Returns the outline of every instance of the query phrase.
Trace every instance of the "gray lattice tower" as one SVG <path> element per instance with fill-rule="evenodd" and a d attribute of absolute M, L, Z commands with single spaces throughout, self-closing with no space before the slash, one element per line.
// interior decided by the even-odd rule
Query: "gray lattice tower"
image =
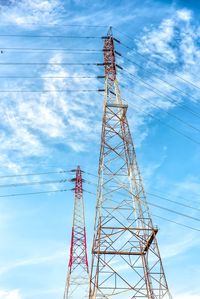
<path fill-rule="evenodd" d="M 105 84 L 105 92 L 100 157 L 99 164 L 97 198 L 95 228 L 92 252 L 92 263 L 90 289 L 89 299 L 93 299 L 97 298 L 122 299 L 164 299 L 171 298 L 167 284 L 156 238 L 158 230 L 153 224 L 148 206 L 132 140 L 126 115 L 128 106 L 121 98 L 116 75 L 115 51 L 114 46 L 114 40 L 111 30 L 105 39 L 104 44 Z"/>

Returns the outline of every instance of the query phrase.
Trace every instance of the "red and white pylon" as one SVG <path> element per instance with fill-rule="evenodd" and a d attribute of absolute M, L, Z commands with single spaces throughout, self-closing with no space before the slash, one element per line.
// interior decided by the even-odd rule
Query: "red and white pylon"
<path fill-rule="evenodd" d="M 86 237 L 85 218 L 84 213 L 83 190 L 82 186 L 83 182 L 82 175 L 82 171 L 78 165 L 76 172 L 76 178 L 71 181 L 75 181 L 74 196 L 74 203 L 73 222 L 71 238 L 70 256 L 69 260 L 67 277 L 65 290 L 64 295 L 64 299 L 77 299 L 88 298 L 89 273 L 87 252 Z"/>
<path fill-rule="evenodd" d="M 117 69 L 123 68 L 116 64 L 115 55 L 115 42 L 121 43 L 113 37 L 111 28 L 104 40 L 105 91 L 100 154 L 99 163 L 97 197 L 96 210 L 95 227 L 92 252 L 92 263 L 89 299 L 172 299 L 169 290 L 156 237 L 158 230 L 154 225 L 148 205 L 144 188 L 138 164 L 134 145 L 130 131 L 127 116 L 128 104 L 122 99 L 117 78 Z"/>

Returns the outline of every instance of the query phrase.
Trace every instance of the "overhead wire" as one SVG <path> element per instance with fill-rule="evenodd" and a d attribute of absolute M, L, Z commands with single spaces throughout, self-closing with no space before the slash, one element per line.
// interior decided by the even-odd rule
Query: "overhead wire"
<path fill-rule="evenodd" d="M 36 185 L 53 184 L 68 182 L 71 180 L 68 179 L 63 179 L 59 180 L 54 180 L 38 181 L 30 182 L 18 183 L 4 184 L 0 184 L 0 188 L 15 187 L 20 187 L 25 186 Z"/>
<path fill-rule="evenodd" d="M 57 191 L 61 191 L 62 190 L 57 190 Z M 85 37 L 83 38 L 87 38 L 89 37 Z M 44 191 L 47 192 L 49 191 Z M 56 191 L 52 191 L 55 192 L 56 192 Z M 90 36 L 90 38 L 91 38 L 91 37 Z M 6 90 L 6 92 L 7 92 L 7 91 Z M 64 190 L 63 189 L 63 191 L 64 191 Z"/>
<path fill-rule="evenodd" d="M 12 197 L 21 196 L 37 195 L 50 193 L 54 193 L 61 192 L 69 191 L 72 189 L 61 189 L 59 190 L 54 190 L 42 191 L 34 192 L 20 193 L 8 194 L 4 195 L 0 195 L 0 198 Z"/>
<path fill-rule="evenodd" d="M 91 92 L 104 92 L 104 89 L 78 89 L 80 90 L 76 89 L 65 89 L 61 90 L 53 89 L 51 90 L 0 90 L 0 93 L 43 93 L 60 92 L 73 92 L 77 93 L 82 92 L 80 93 Z"/>
<path fill-rule="evenodd" d="M 45 23 L 46 24 L 42 23 L 26 22 L 23 22 L 15 24 L 16 26 L 19 25 L 17 26 L 28 25 L 32 25 L 48 27 L 53 27 L 51 26 L 56 27 L 80 27 L 97 28 L 109 28 L 109 26 L 107 25 L 97 25 L 81 24 L 63 24 L 53 23 L 49 24 Z M 13 24 L 7 23 L 8 24 L 4 23 L 0 23 L 0 26 L 6 26 L 10 25 L 13 26 Z"/>
<path fill-rule="evenodd" d="M 64 192 L 73 189 L 61 189 L 57 190 L 41 191 L 36 192 L 16 193 L 12 194 L 0 195 L 0 198 L 8 197 L 25 196 L 32 195 L 36 195 L 48 193 Z M 190 216 L 186 214 L 181 213 L 174 210 L 169 209 L 165 207 L 157 205 L 153 203 L 148 202 L 148 204 L 155 206 L 160 208 L 174 213 L 191 219 L 194 220 L 200 221 L 198 218 Z M 58 181 L 53 181 L 35 182 L 18 184 L 0 185 L 0 187 L 11 186 L 21 185 L 36 184 L 42 184 L 60 182 L 64 182 L 67 180 L 62 180 Z M 167 221 L 171 222 L 184 227 L 198 231 L 200 231 L 199 229 L 183 224 L 177 222 L 157 215 L 153 215 Z M 84 172 L 84 173 L 95 176 L 95 177 L 97 176 L 89 172 Z M 95 193 L 85 190 L 83 190 L 91 194 L 95 195 Z M 23 174 L 26 175 L 35 175 L 38 173 L 33 173 L 31 174 Z M 43 173 L 45 172 L 41 173 L 38 174 L 46 174 L 50 172 Z M 71 170 L 70 170 L 66 172 L 71 172 Z M 158 195 L 153 194 L 156 196 Z M 69 180 L 67 181 L 72 181 L 70 180 Z"/>
<path fill-rule="evenodd" d="M 196 117 L 200 118 L 200 113 L 197 112 L 192 109 L 183 103 L 178 102 L 177 100 L 166 94 L 161 91 L 154 86 L 153 86 L 149 83 L 144 80 L 140 77 L 138 77 L 132 73 L 130 72 L 125 68 L 120 67 L 119 73 L 124 71 L 127 75 L 128 73 L 128 78 L 133 81 L 134 81 L 133 79 L 137 80 L 138 81 L 142 84 L 148 87 L 146 88 L 150 90 L 154 93 L 161 97 L 166 99 L 170 102 L 174 104 L 176 104 L 182 109 L 189 112 Z M 131 79 L 130 77 L 131 75 Z"/>
<path fill-rule="evenodd" d="M 189 199 L 189 200 L 184 197 L 183 197 L 179 195 L 177 195 L 179 196 L 175 195 L 176 198 L 179 198 L 183 200 L 189 202 L 187 201 L 192 202 L 196 204 L 200 204 L 200 200 L 199 201 L 192 199 L 193 200 Z M 166 193 L 159 192 L 161 191 L 153 187 L 151 188 L 157 192 L 161 193 L 163 196 L 163 194 L 166 195 Z M 192 191 L 192 194 L 190 195 L 195 195 L 199 197 L 200 198 L 200 194 L 197 194 Z M 167 194 L 168 197 L 175 196 L 168 193 Z"/>
<path fill-rule="evenodd" d="M 20 78 L 25 79 L 35 79 L 33 78 L 38 79 L 102 79 L 106 77 L 104 76 L 0 76 L 0 79 L 19 79 L 17 78 L 22 79 Z"/>
<path fill-rule="evenodd" d="M 72 172 L 69 170 L 61 170 L 59 171 L 54 171 L 42 172 L 28 173 L 16 174 L 4 175 L 0 175 L 0 179 L 5 178 L 21 177 L 32 176 L 44 175 L 55 174 L 60 174 Z"/>
<path fill-rule="evenodd" d="M 147 60 L 161 68 L 169 73 L 169 72 L 169 70 L 165 67 L 159 63 L 153 60 L 148 58 L 144 55 L 139 52 L 135 49 L 131 47 L 128 46 L 120 41 L 121 40 L 115 39 L 116 43 L 117 42 L 129 50 L 133 51 L 134 52 L 138 55 L 142 57 L 146 60 Z M 188 84 L 189 84 L 194 87 L 198 89 L 200 89 L 200 86 L 199 86 L 188 80 L 179 75 L 174 73 L 170 73 L 171 74 L 176 77 Z M 115 26 L 115 30 L 116 30 L 122 34 L 128 36 L 128 35 L 123 33 L 117 29 L 116 28 Z M 135 42 L 132 38 L 131 39 Z"/>
<path fill-rule="evenodd" d="M 200 209 L 198 208 L 193 207 L 189 205 L 183 204 L 185 203 L 178 202 L 174 200 L 172 200 L 168 198 L 158 195 L 148 192 L 145 193 L 147 194 L 154 197 L 170 202 L 175 204 L 181 206 L 191 209 L 195 210 L 196 211 L 200 211 Z"/>
<path fill-rule="evenodd" d="M 169 219 L 153 213 L 152 216 L 156 217 L 161 219 L 175 224 L 181 226 L 195 231 L 199 231 L 200 233 L 200 229 L 196 228 L 193 227 L 179 222 Z"/>
<path fill-rule="evenodd" d="M 190 215 L 174 210 L 170 209 L 166 207 L 164 207 L 154 203 L 148 201 L 147 203 L 152 206 L 158 208 L 169 212 L 172 213 L 188 218 L 193 220 L 198 221 L 200 222 L 200 218 L 194 217 Z"/>
<path fill-rule="evenodd" d="M 200 229 L 184 224 L 178 222 L 170 219 L 168 219 L 164 217 L 154 214 L 151 215 L 154 216 L 169 222 L 176 224 L 185 228 L 192 229 L 190 230 L 200 231 Z M 92 195 L 96 195 L 95 196 L 97 195 L 93 192 L 87 190 L 83 190 L 86 192 Z M 183 214 L 186 216 L 189 216 L 185 214 Z M 200 220 L 200 219 L 196 218 L 198 219 L 199 222 Z"/>
<path fill-rule="evenodd" d="M 102 39 L 102 36 L 79 36 L 73 35 L 69 36 L 63 35 L 32 35 L 28 34 L 30 35 L 24 34 L 25 35 L 17 34 L 0 34 L 0 37 L 20 37 L 25 38 L 23 37 L 28 38 L 57 38 L 74 39 Z"/>
<path fill-rule="evenodd" d="M 147 112 L 144 112 L 144 115 L 148 115 L 152 118 L 158 121 L 162 124 L 169 128 L 178 134 L 189 140 L 194 143 L 198 145 L 200 145 L 200 141 L 198 141 L 190 136 L 185 134 L 185 133 L 181 131 L 169 124 L 165 122 L 156 116 L 151 113 Z M 136 105 L 132 104 L 133 103 L 129 103 L 129 106 L 134 108 L 136 111 L 141 112 Z"/>
<path fill-rule="evenodd" d="M 165 198 L 169 200 L 169 196 L 171 198 L 172 197 L 179 198 L 183 200 L 191 203 L 192 202 L 200 205 L 200 200 L 198 201 L 193 200 L 185 198 L 184 197 L 175 195 L 176 196 L 169 194 L 168 193 L 166 197 L 166 193 L 161 193 L 165 195 L 164 196 L 150 192 L 145 192 L 148 194 L 149 194 L 159 197 L 159 196 L 163 198 Z M 90 172 L 85 172 L 85 173 L 94 177 L 98 178 L 98 175 L 95 174 Z M 156 192 L 160 192 L 161 194 L 160 190 L 153 187 L 150 188 L 156 191 Z M 93 182 L 89 181 L 91 183 L 95 186 L 97 186 L 97 184 Z M 200 198 L 200 194 L 196 194 L 196 193 L 194 194 Z M 180 201 L 176 201 L 176 203 L 180 203 Z M 199 210 L 197 207 L 196 210 Z"/>
<path fill-rule="evenodd" d="M 155 74 L 151 71 L 147 69 L 138 63 L 128 58 L 120 53 L 116 51 L 114 52 L 119 56 L 123 58 L 127 61 L 135 65 L 139 68 L 145 70 L 145 72 L 149 73 L 150 74 L 154 77 L 155 77 L 160 81 L 165 84 L 173 88 L 182 94 L 197 101 L 197 99 L 191 95 L 191 92 L 190 94 L 170 83 L 165 79 L 164 79 L 159 76 Z"/>
<path fill-rule="evenodd" d="M 198 208 L 192 207 L 183 203 L 181 203 L 177 201 L 169 199 L 170 198 L 160 196 L 156 194 L 150 192 L 146 192 L 146 194 L 151 195 L 151 196 L 165 200 L 169 202 L 171 202 L 184 207 L 192 209 L 196 211 L 200 211 L 200 209 Z M 93 186 L 97 187 L 97 184 L 93 182 L 87 180 L 84 182 L 86 182 L 91 185 L 95 185 Z M 133 195 L 133 193 L 129 191 L 130 194 Z M 119 192 L 117 193 L 121 194 L 123 193 Z M 200 222 L 200 219 L 199 220 Z"/>
<path fill-rule="evenodd" d="M 31 51 L 37 52 L 38 51 L 61 51 L 77 54 L 84 53 L 102 53 L 106 50 L 102 49 L 98 49 L 76 48 L 42 48 L 32 48 L 10 47 L 0 47 L 0 50 L 3 51 L 18 51 L 22 52 Z M 3 52 L 2 54 L 4 54 Z"/>
<path fill-rule="evenodd" d="M 75 63 L 67 62 L 57 63 L 41 62 L 0 62 L 0 66 L 3 65 L 29 65 L 41 65 L 64 66 L 105 66 L 105 63 L 95 62 L 83 62 Z M 111 64 L 106 64 L 109 65 Z"/>
<path fill-rule="evenodd" d="M 183 120 L 183 119 L 170 112 L 167 110 L 165 110 L 164 113 L 165 113 L 172 117 L 178 121 L 191 128 L 199 132 L 200 132 L 200 129 Z M 152 107 L 154 107 L 158 109 L 162 109 L 159 105 L 155 105 L 157 104 L 151 102 L 149 99 L 142 96 L 136 93 L 126 86 L 127 85 L 120 84 L 121 87 L 127 90 L 138 97 L 145 101 L 150 103 Z"/>

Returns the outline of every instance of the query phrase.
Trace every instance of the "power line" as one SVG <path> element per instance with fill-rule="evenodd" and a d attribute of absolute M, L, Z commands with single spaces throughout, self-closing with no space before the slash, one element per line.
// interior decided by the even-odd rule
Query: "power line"
<path fill-rule="evenodd" d="M 62 192 L 71 191 L 71 189 L 59 189 L 61 190 L 57 190 L 41 191 L 36 192 L 20 193 L 8 194 L 4 195 L 0 195 L 0 198 L 13 197 L 21 196 L 38 195 L 42 194 L 55 193 Z M 180 223 L 177 222 L 163 217 L 153 214 L 151 214 L 155 217 L 157 217 L 159 218 L 178 225 L 192 230 L 199 231 L 200 231 L 199 229 L 193 227 Z M 84 191 L 90 194 L 95 195 L 95 193 L 85 190 Z"/>
<path fill-rule="evenodd" d="M 93 174 L 89 172 L 84 172 L 84 173 L 92 176 L 98 178 L 98 175 Z"/>
<path fill-rule="evenodd" d="M 59 174 L 71 172 L 70 170 L 62 170 L 58 171 L 52 171 L 44 172 L 32 173 L 20 174 L 6 175 L 0 176 L 0 179 L 3 178 L 21 177 L 29 176 L 42 175 L 55 174 Z"/>
<path fill-rule="evenodd" d="M 200 114 L 195 111 L 194 110 L 190 108 L 186 105 L 182 103 L 178 103 L 177 100 L 170 97 L 166 94 L 162 92 L 158 89 L 147 82 L 140 77 L 138 77 L 133 74 L 126 69 L 121 67 L 120 66 L 120 71 L 123 71 L 129 75 L 128 77 L 132 82 L 133 80 L 132 78 L 140 82 L 142 82 L 143 85 L 147 86 L 147 89 L 151 90 L 154 93 L 158 95 L 163 98 L 167 99 L 170 102 L 174 104 L 177 104 L 180 108 L 189 112 L 195 116 L 199 118 L 200 116 Z M 131 79 L 130 77 L 131 75 Z"/>
<path fill-rule="evenodd" d="M 157 78 L 160 81 L 175 89 L 179 92 L 183 94 L 188 97 L 192 98 L 196 101 L 197 99 L 190 94 L 177 87 L 170 83 L 168 81 L 161 78 L 157 75 L 152 72 L 153 71 L 150 71 L 138 63 L 132 60 L 117 52 L 115 52 L 117 55 L 123 58 L 133 64 L 149 73 L 153 76 Z"/>
<path fill-rule="evenodd" d="M 54 171 L 38 172 L 28 173 L 16 174 L 4 175 L 0 175 L 0 179 L 18 177 L 35 176 L 41 175 L 56 174 L 70 173 L 74 173 L 76 170 L 77 169 L 72 169 L 68 170 L 64 169 L 62 169 L 58 171 Z M 82 170 L 80 171 L 85 174 L 91 174 Z"/>
<path fill-rule="evenodd" d="M 187 122 L 175 115 L 166 110 L 164 112 L 166 113 L 177 120 L 178 121 L 191 128 L 199 132 L 200 132 L 200 129 L 199 129 L 196 127 Z M 145 98 L 138 94 L 133 91 L 126 86 L 121 84 L 120 85 L 121 87 L 129 91 L 130 92 L 143 100 L 148 101 L 151 105 L 151 106 L 155 107 L 159 109 L 163 109 L 161 107 L 149 101 L 149 99 Z"/>
<path fill-rule="evenodd" d="M 15 187 L 27 186 L 32 185 L 39 185 L 48 184 L 52 184 L 56 183 L 54 184 L 67 182 L 71 181 L 67 179 L 63 179 L 61 180 L 57 180 L 41 181 L 36 181 L 32 182 L 20 183 L 4 184 L 2 185 L 1 183 L 0 188 Z"/>
<path fill-rule="evenodd" d="M 195 228 L 191 226 L 186 225 L 175 221 L 173 220 L 171 220 L 167 218 L 161 216 L 155 215 L 157 214 L 152 214 L 152 216 L 156 217 L 161 219 L 175 224 L 189 229 L 197 231 L 200 231 L 200 229 Z"/>
<path fill-rule="evenodd" d="M 179 205 L 192 209 L 196 211 L 200 211 L 200 209 L 193 207 L 190 206 L 179 202 L 174 200 L 172 200 L 166 197 L 160 196 L 154 193 L 146 192 L 146 194 L 148 194 L 154 197 L 155 197 L 165 200 L 169 202 L 175 203 L 175 204 Z M 87 183 L 95 186 L 96 188 L 97 186 L 97 184 L 93 182 L 89 181 L 86 181 Z M 97 176 L 91 173 L 87 173 L 86 171 L 86 173 L 91 175 L 97 177 Z M 133 195 L 130 191 L 129 193 L 132 195 Z M 123 194 L 119 192 L 117 192 L 120 194 Z"/>
<path fill-rule="evenodd" d="M 100 66 L 111 65 L 109 64 L 92 62 L 82 63 L 72 63 L 68 62 L 58 63 L 40 62 L 0 62 L 0 65 L 21 65 L 19 66 L 24 65 L 48 65 L 52 66 L 50 65 L 56 66 L 54 65 L 61 66 L 92 66 Z"/>
<path fill-rule="evenodd" d="M 23 23 L 19 23 L 15 24 L 15 26 L 28 25 L 35 25 L 41 27 L 39 26 L 50 27 L 80 27 L 97 28 L 109 28 L 109 26 L 107 25 L 97 25 L 81 24 L 60 24 L 54 23 L 48 24 L 44 23 L 46 24 L 38 23 L 33 23 L 21 22 Z M 13 24 L 7 23 L 0 23 L 0 26 L 13 26 Z"/>
<path fill-rule="evenodd" d="M 178 205 L 188 208 L 192 209 L 196 211 L 200 211 L 200 209 L 194 207 L 178 202 L 174 200 L 172 200 L 168 198 L 151 193 L 147 192 L 145 192 L 149 195 L 160 199 L 162 199 L 166 201 L 171 202 Z"/>
<path fill-rule="evenodd" d="M 0 76 L 0 79 L 15 79 L 19 78 L 26 79 L 35 79 L 33 78 L 38 79 L 103 79 L 106 77 L 104 76 Z"/>
<path fill-rule="evenodd" d="M 163 66 L 153 60 L 148 58 L 144 55 L 139 52 L 135 49 L 128 46 L 117 39 L 114 40 L 126 48 L 134 52 L 138 55 L 142 57 L 146 60 L 151 62 L 152 63 L 156 65 L 160 68 L 161 68 L 169 73 L 169 70 Z M 192 82 L 186 79 L 179 75 L 173 73 L 172 75 L 178 78 L 188 84 L 189 84 L 198 89 L 200 89 L 200 87 L 195 84 Z M 131 37 L 126 34 L 122 33 L 122 32 L 115 28 L 115 30 L 124 35 L 128 37 L 133 41 L 135 42 L 134 39 L 130 38 Z"/>
<path fill-rule="evenodd" d="M 155 207 L 169 212 L 172 213 L 188 218 L 189 218 L 196 221 L 200 221 L 200 218 L 198 218 L 191 216 L 187 214 L 182 213 L 175 210 L 170 209 L 166 207 L 161 206 L 154 203 L 148 201 L 148 204 Z"/>
<path fill-rule="evenodd" d="M 144 115 L 149 115 L 150 117 L 155 119 L 169 128 L 175 132 L 189 140 L 194 143 L 198 145 L 200 145 L 200 142 L 187 135 L 174 127 L 167 123 L 163 121 L 159 118 L 152 114 L 148 112 L 145 112 Z M 134 106 L 131 102 L 129 105 L 130 106 L 132 106 L 136 111 L 141 112 L 135 104 Z"/>
<path fill-rule="evenodd" d="M 172 220 L 165 218 L 161 216 L 155 215 L 157 214 L 151 214 L 154 216 L 169 222 L 171 222 L 178 225 L 192 230 L 199 231 L 200 231 L 200 229 L 195 228 L 191 226 L 186 225 Z M 88 193 L 96 196 L 97 195 L 93 192 L 87 190 L 83 190 Z"/>
<path fill-rule="evenodd" d="M 43 191 L 34 192 L 26 193 L 16 193 L 12 194 L 0 195 L 0 198 L 11 197 L 21 196 L 36 195 L 48 193 L 52 193 L 63 192 L 71 190 L 69 189 L 59 189 L 61 190 L 57 190 Z"/>
<path fill-rule="evenodd" d="M 187 201 L 192 202 L 198 204 L 200 204 L 200 201 L 197 201 L 189 199 L 189 200 L 181 196 L 174 196 L 177 198 L 184 199 L 182 200 L 189 202 Z M 159 190 L 155 188 L 151 188 L 157 192 L 160 192 L 162 194 L 166 195 L 165 194 L 167 193 L 163 193 L 159 191 L 161 190 Z M 197 194 L 192 192 L 192 195 L 196 195 L 196 196 L 200 197 L 200 194 Z M 169 195 L 171 198 L 172 195 L 168 193 L 168 197 Z"/>
<path fill-rule="evenodd" d="M 76 54 L 83 53 L 89 53 L 87 52 L 94 53 L 101 53 L 105 51 L 104 49 L 90 49 L 84 48 L 86 49 L 74 48 L 73 49 L 67 48 L 26 48 L 4 47 L 0 47 L 0 50 L 3 51 L 24 51 L 22 52 L 31 51 L 36 51 L 34 52 L 41 51 L 59 51 L 72 52 Z"/>
<path fill-rule="evenodd" d="M 74 39 L 102 39 L 102 36 L 76 36 L 70 35 L 72 36 L 58 35 L 29 35 L 13 34 L 0 34 L 0 37 L 20 37 L 25 38 L 23 37 L 30 38 L 57 38 Z"/>
<path fill-rule="evenodd" d="M 95 89 L 97 90 L 89 89 L 79 89 L 81 90 L 75 89 L 71 90 L 69 89 L 63 90 L 65 89 L 61 90 L 56 90 L 57 89 L 53 90 L 0 90 L 0 93 L 42 93 L 59 92 L 78 92 L 76 93 L 82 92 L 80 93 L 85 92 L 104 92 L 104 89 Z"/>

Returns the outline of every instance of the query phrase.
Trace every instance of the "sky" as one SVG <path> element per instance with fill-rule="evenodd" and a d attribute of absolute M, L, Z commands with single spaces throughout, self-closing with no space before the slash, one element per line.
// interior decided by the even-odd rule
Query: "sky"
<path fill-rule="evenodd" d="M 129 105 L 128 118 L 144 183 L 154 222 L 159 228 L 158 241 L 169 287 L 174 299 L 200 299 L 200 270 L 199 249 L 200 243 L 199 232 L 159 218 L 162 217 L 200 230 L 199 217 L 200 176 L 199 172 L 200 156 L 200 125 L 199 121 L 200 57 L 199 43 L 200 27 L 199 20 L 200 4 L 196 1 L 132 1 L 48 0 L 0 0 L 0 174 L 0 240 L 0 299 L 54 299 L 63 297 L 69 253 L 73 206 L 73 183 L 69 181 L 75 174 L 67 171 L 74 169 L 79 165 L 85 172 L 84 194 L 89 260 L 91 260 L 91 245 L 93 233 L 95 206 L 95 187 L 98 164 L 103 103 L 103 93 L 96 90 L 104 88 L 103 80 L 95 77 L 104 75 L 102 66 L 84 65 L 84 63 L 103 63 L 102 51 L 103 43 L 101 37 L 106 35 L 109 27 L 113 26 L 113 36 L 121 42 L 114 45 L 121 56 L 117 55 L 117 62 L 124 70 L 118 70 L 118 78 L 122 97 Z M 68 191 L 16 196 L 2 197 L 11 194 L 63 190 Z M 56 183 L 34 185 L 25 185 L 35 181 L 60 181 Z M 65 38 L 62 36 L 89 36 L 98 37 L 89 39 Z M 90 49 L 83 53 L 74 53 L 65 49 Z M 181 206 L 163 199 L 163 197 L 191 207 Z M 18 176 L 19 174 L 37 173 L 33 176 Z M 5 186 L 5 184 L 25 184 L 22 186 Z M 66 65 L 67 62 L 83 65 Z M 45 92 L 19 92 L 26 91 L 47 91 Z M 166 207 L 168 211 L 154 206 Z M 93 77 L 79 79 L 78 76 Z M 193 218 L 184 217 L 183 213 Z M 38 39 L 38 35 L 46 36 Z M 77 78 L 62 78 L 72 76 Z M 176 214 L 168 210 L 181 213 Z"/>

